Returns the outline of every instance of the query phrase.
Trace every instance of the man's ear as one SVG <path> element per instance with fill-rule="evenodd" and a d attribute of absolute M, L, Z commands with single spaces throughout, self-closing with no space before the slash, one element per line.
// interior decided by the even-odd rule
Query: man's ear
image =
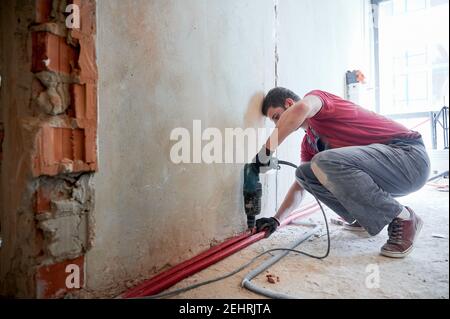
<path fill-rule="evenodd" d="M 293 99 L 289 98 L 288 97 L 285 101 L 285 108 L 287 109 L 296 103 L 295 102 Z"/>

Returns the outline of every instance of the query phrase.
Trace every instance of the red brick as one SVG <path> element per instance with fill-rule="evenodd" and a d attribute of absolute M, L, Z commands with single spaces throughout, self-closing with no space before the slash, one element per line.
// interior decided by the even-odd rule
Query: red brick
<path fill-rule="evenodd" d="M 31 71 L 35 73 L 47 70 L 69 74 L 71 73 L 75 64 L 78 59 L 77 49 L 67 44 L 65 38 L 57 36 L 48 32 L 39 31 L 37 32 L 33 32 L 32 37 L 32 46 L 33 50 L 32 55 L 32 69 Z M 44 62 L 47 61 L 48 65 Z"/>
<path fill-rule="evenodd" d="M 33 78 L 31 88 L 32 99 L 37 99 L 41 93 L 45 91 L 46 89 L 46 88 L 42 83 L 41 81 L 36 78 Z"/>
<path fill-rule="evenodd" d="M 71 274 L 70 272 L 66 272 L 66 267 L 71 264 L 78 265 L 80 272 L 80 288 L 82 288 L 84 284 L 84 256 L 81 256 L 75 259 L 64 261 L 59 263 L 47 266 L 42 266 L 37 269 L 36 278 L 36 294 L 38 299 L 53 298 L 60 298 L 70 291 L 78 290 L 75 288 L 69 289 L 66 284 L 66 280 Z"/>
<path fill-rule="evenodd" d="M 66 39 L 47 32 L 40 31 L 32 33 L 32 72 L 40 72 L 46 70 L 79 76 L 80 83 L 71 85 L 71 104 L 67 111 L 68 119 L 54 127 L 43 125 L 36 136 L 36 149 L 32 159 L 34 176 L 49 175 L 55 175 L 69 171 L 74 172 L 97 171 L 97 147 L 96 143 L 97 119 L 97 88 L 98 72 L 96 64 L 95 37 L 96 29 L 96 0 L 68 0 L 67 4 L 79 5 L 81 22 L 80 29 L 74 29 L 70 30 L 72 41 L 70 46 L 66 41 Z M 36 20 L 40 23 L 48 22 L 51 18 L 53 0 L 36 0 Z M 36 84 L 33 88 L 33 96 L 35 99 L 44 88 Z M 47 60 L 47 65 L 43 62 Z"/>
<path fill-rule="evenodd" d="M 96 62 L 95 43 L 93 37 L 86 37 L 79 40 L 79 52 L 78 65 L 80 80 L 84 83 L 96 83 L 98 76 L 98 72 Z"/>
<path fill-rule="evenodd" d="M 73 129 L 69 127 L 52 127 L 48 125 L 44 125 L 38 133 L 36 143 L 36 150 L 33 161 L 33 176 L 49 175 L 52 176 L 62 173 L 71 172 L 84 172 L 97 170 L 96 140 L 96 129 L 94 121 L 85 121 L 84 124 L 90 124 L 83 128 Z"/>
<path fill-rule="evenodd" d="M 42 229 L 36 228 L 35 247 L 36 247 L 35 256 L 39 258 L 45 256 L 44 243 L 45 245 L 45 238 L 44 233 Z"/>
<path fill-rule="evenodd" d="M 95 21 L 96 13 L 96 9 L 95 0 L 73 0 L 70 2 L 76 5 L 80 8 L 80 29 L 78 30 L 75 29 L 73 30 L 75 38 L 80 38 L 80 34 L 77 33 L 92 35 L 96 33 L 96 25 Z"/>
<path fill-rule="evenodd" d="M 74 160 L 74 154 L 72 145 L 73 143 L 73 132 L 76 130 L 66 129 L 60 129 L 61 138 L 62 142 L 61 144 L 62 148 L 62 156 L 56 160 L 60 161 L 66 159 Z"/>
<path fill-rule="evenodd" d="M 50 21 L 50 17 L 52 8 L 52 0 L 35 0 L 36 2 L 36 22 L 39 23 L 45 23 Z"/>
<path fill-rule="evenodd" d="M 97 168 L 97 158 L 96 137 L 96 127 L 92 127 L 90 128 L 86 128 L 85 131 L 86 140 L 85 141 L 85 159 L 86 163 L 87 163 L 96 170 Z"/>
<path fill-rule="evenodd" d="M 44 213 L 50 211 L 51 205 L 50 195 L 48 192 L 48 190 L 41 187 L 39 187 L 35 193 L 35 213 L 38 214 Z"/>
<path fill-rule="evenodd" d="M 77 160 L 86 161 L 85 154 L 85 143 L 86 139 L 84 130 L 78 129 L 77 129 L 73 131 L 73 156 L 74 160 Z"/>
<path fill-rule="evenodd" d="M 71 85 L 71 97 L 72 107 L 74 111 L 73 117 L 79 120 L 87 119 L 96 121 L 97 113 L 97 94 L 96 85 L 87 83 L 88 84 L 75 84 Z"/>
<path fill-rule="evenodd" d="M 95 41 L 94 36 L 96 32 L 95 21 L 96 9 L 95 0 L 73 0 L 72 2 L 80 7 L 80 29 L 70 29 L 72 41 L 79 46 L 79 56 L 77 66 L 77 70 L 79 73 L 80 79 L 82 83 L 96 83 L 98 76 L 98 72 L 96 64 L 96 60 Z"/>

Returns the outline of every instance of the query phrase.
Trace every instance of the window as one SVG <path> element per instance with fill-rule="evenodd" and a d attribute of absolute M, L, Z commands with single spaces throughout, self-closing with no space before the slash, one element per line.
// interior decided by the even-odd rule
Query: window
<path fill-rule="evenodd" d="M 399 15 L 420 10 L 423 10 L 427 8 L 427 0 L 390 0 L 391 3 L 386 6 L 386 10 L 388 10 L 390 14 L 395 15 Z"/>
<path fill-rule="evenodd" d="M 379 88 L 380 100 L 378 108 L 382 114 L 395 114 L 434 111 L 438 111 L 444 104 L 448 104 L 449 86 L 449 0 L 391 0 L 379 2 L 378 34 L 379 70 Z"/>
<path fill-rule="evenodd" d="M 438 6 L 446 4 L 448 4 L 448 0 L 431 0 L 430 3 L 431 6 Z"/>

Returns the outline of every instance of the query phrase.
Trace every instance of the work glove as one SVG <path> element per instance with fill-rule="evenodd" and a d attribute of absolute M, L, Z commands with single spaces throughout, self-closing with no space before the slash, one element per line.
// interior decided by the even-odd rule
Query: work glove
<path fill-rule="evenodd" d="M 274 217 L 269 217 L 271 218 L 261 218 L 257 220 L 256 221 L 256 231 L 259 232 L 263 230 L 266 230 L 266 234 L 265 238 L 268 238 L 272 233 L 276 231 L 276 230 L 280 224 L 279 220 L 278 219 Z"/>
<path fill-rule="evenodd" d="M 263 174 L 273 169 L 277 169 L 278 167 L 278 162 L 276 158 L 272 156 L 273 152 L 268 149 L 264 145 L 253 160 L 253 163 L 255 163 L 257 168 L 260 171 L 258 172 Z"/>

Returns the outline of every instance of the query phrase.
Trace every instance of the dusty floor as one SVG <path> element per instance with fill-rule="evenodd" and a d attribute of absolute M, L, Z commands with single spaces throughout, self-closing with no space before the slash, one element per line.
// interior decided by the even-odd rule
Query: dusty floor
<path fill-rule="evenodd" d="M 265 274 L 261 274 L 253 281 L 261 286 L 301 298 L 449 298 L 449 191 L 440 191 L 428 185 L 419 192 L 400 199 L 402 203 L 411 207 L 424 219 L 424 225 L 415 249 L 407 258 L 400 260 L 386 258 L 379 255 L 379 250 L 387 238 L 386 230 L 374 237 L 347 231 L 337 225 L 331 225 L 331 253 L 327 259 L 321 261 L 298 255 L 290 255 L 269 269 L 270 274 L 280 277 L 280 282 L 274 284 L 268 283 Z M 222 275 L 233 270 L 264 250 L 277 247 L 286 247 L 292 239 L 304 232 L 305 226 L 288 226 L 278 231 L 268 239 L 259 242 L 215 265 L 181 282 L 171 289 L 183 287 Z M 261 297 L 239 286 L 243 276 L 253 267 L 223 281 L 205 286 L 180 294 L 175 298 L 261 298 Z M 317 254 L 323 253 L 326 248 L 326 235 L 300 245 L 300 249 Z M 313 221 L 322 223 L 321 216 L 319 212 L 312 217 Z M 379 274 L 379 283 L 377 286 L 376 275 L 377 270 Z M 334 217 L 332 213 L 328 213 L 329 218 Z"/>

